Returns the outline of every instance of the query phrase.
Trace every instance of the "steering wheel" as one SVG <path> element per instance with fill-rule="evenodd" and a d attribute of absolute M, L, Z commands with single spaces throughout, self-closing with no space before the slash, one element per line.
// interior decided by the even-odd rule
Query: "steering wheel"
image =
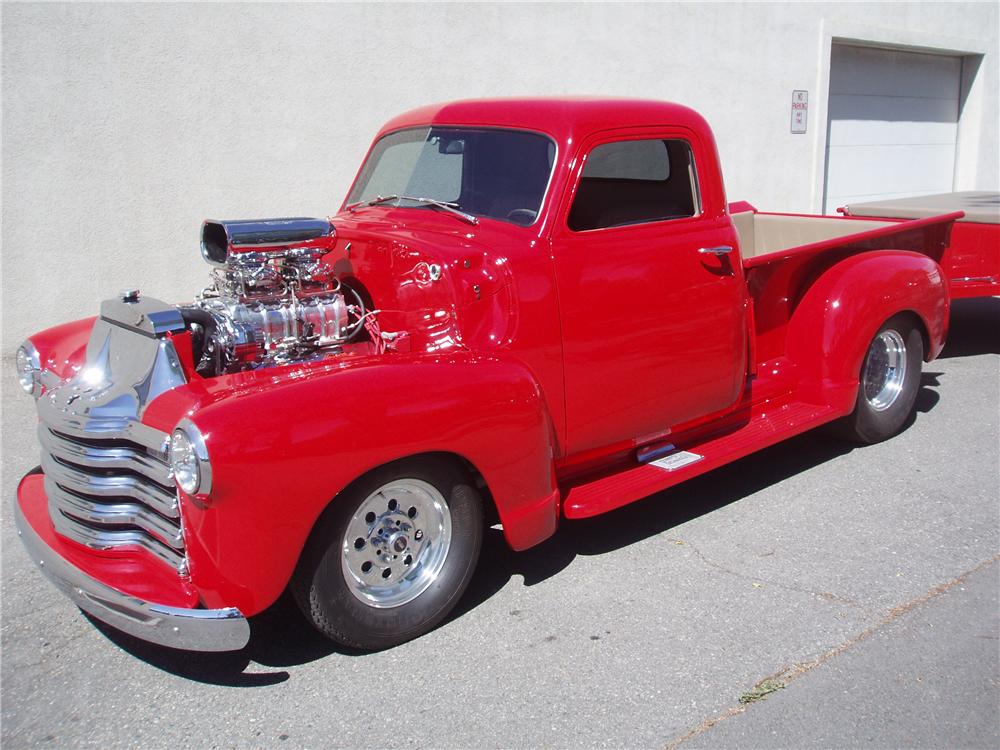
<path fill-rule="evenodd" d="M 524 208 L 516 209 L 509 212 L 506 217 L 509 220 L 517 224 L 524 226 L 531 224 L 537 216 L 537 211 Z"/>

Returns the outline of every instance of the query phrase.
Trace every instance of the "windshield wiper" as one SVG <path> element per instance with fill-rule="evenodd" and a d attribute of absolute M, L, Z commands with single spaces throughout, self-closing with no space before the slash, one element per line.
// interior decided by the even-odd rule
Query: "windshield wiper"
<path fill-rule="evenodd" d="M 377 196 L 371 199 L 358 201 L 345 206 L 346 209 L 353 212 L 358 208 L 368 206 L 375 206 L 390 201 L 397 200 L 401 197 L 397 195 L 390 195 L 386 196 Z"/>
<path fill-rule="evenodd" d="M 473 215 L 459 209 L 456 203 L 437 200 L 429 198 L 395 195 L 377 196 L 373 199 L 356 202 L 345 207 L 349 210 L 353 211 L 362 206 L 375 206 L 392 201 L 407 200 L 444 210 L 472 225 L 478 225 L 479 219 Z"/>
<path fill-rule="evenodd" d="M 456 203 L 441 201 L 435 199 L 416 197 L 401 196 L 401 199 L 414 201 L 438 208 L 446 211 L 468 223 L 474 225 L 478 225 L 479 219 L 473 215 L 459 209 Z"/>

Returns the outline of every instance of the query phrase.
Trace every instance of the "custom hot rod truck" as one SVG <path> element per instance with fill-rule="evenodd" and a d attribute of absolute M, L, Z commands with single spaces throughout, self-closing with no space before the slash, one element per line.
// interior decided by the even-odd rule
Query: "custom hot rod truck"
<path fill-rule="evenodd" d="M 21 480 L 16 505 L 16 525 L 33 560 L 83 610 L 121 630 L 156 643 L 191 650 L 239 650 L 249 639 L 249 621 L 290 587 L 307 618 L 324 634 L 347 645 L 377 650 L 418 636 L 442 621 L 463 593 L 477 564 L 484 525 L 498 521 L 511 548 L 522 551 L 547 539 L 560 521 L 602 514 L 824 423 L 862 444 L 883 440 L 900 430 L 912 409 L 923 362 L 941 352 L 949 318 L 949 293 L 939 265 L 959 211 L 907 221 L 758 214 L 747 206 L 728 209 L 712 131 L 696 112 L 675 104 L 625 100 L 507 100 L 462 102 L 414 110 L 389 122 L 377 136 L 339 213 L 331 218 L 204 222 L 200 250 L 212 268 L 210 285 L 192 302 L 174 306 L 129 290 L 101 305 L 100 315 L 33 334 L 18 351 L 18 377 L 37 402 L 41 466 Z"/>

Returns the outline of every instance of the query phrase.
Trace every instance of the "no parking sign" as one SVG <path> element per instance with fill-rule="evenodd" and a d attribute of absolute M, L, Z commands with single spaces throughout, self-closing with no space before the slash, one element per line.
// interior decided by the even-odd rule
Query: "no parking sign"
<path fill-rule="evenodd" d="M 806 133 L 807 127 L 808 100 L 808 92 L 804 90 L 795 90 L 793 93 L 791 109 L 791 134 L 802 134 Z"/>

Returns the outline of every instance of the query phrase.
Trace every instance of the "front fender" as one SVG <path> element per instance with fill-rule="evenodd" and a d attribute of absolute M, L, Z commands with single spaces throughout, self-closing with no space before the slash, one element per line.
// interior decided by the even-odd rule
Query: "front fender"
<path fill-rule="evenodd" d="M 32 334 L 29 339 L 39 352 L 41 368 L 50 372 L 59 380 L 65 380 L 71 378 L 79 368 L 85 364 L 86 348 L 96 317 L 89 317 L 60 325 Z"/>
<path fill-rule="evenodd" d="M 900 312 L 911 312 L 922 323 L 926 337 L 925 360 L 930 361 L 940 353 L 946 337 L 949 314 L 949 296 L 946 281 L 938 264 L 929 257 L 915 252 L 885 250 L 854 255 L 825 270 L 804 292 L 789 321 L 787 351 L 789 358 L 798 364 L 803 377 L 800 387 L 801 398 L 811 402 L 831 405 L 839 414 L 849 414 L 854 407 L 862 361 L 872 338 L 887 319 Z"/>
<path fill-rule="evenodd" d="M 540 389 L 529 371 L 519 362 L 461 352 L 436 355 L 396 355 L 316 369 L 294 366 L 254 372 L 255 387 L 248 387 L 246 376 L 230 395 L 219 394 L 219 384 L 195 384 L 163 394 L 152 415 L 174 413 L 186 398 L 200 403 L 189 417 L 205 435 L 213 470 L 213 489 L 206 505 L 185 497 L 184 518 L 192 577 L 207 606 L 235 606 L 250 615 L 270 605 L 284 589 L 319 513 L 360 475 L 395 459 L 427 452 L 456 453 L 480 470 L 496 502 L 508 541 L 515 549 L 530 546 L 554 533 L 558 515 L 558 493 L 553 481 L 551 425 Z"/>

